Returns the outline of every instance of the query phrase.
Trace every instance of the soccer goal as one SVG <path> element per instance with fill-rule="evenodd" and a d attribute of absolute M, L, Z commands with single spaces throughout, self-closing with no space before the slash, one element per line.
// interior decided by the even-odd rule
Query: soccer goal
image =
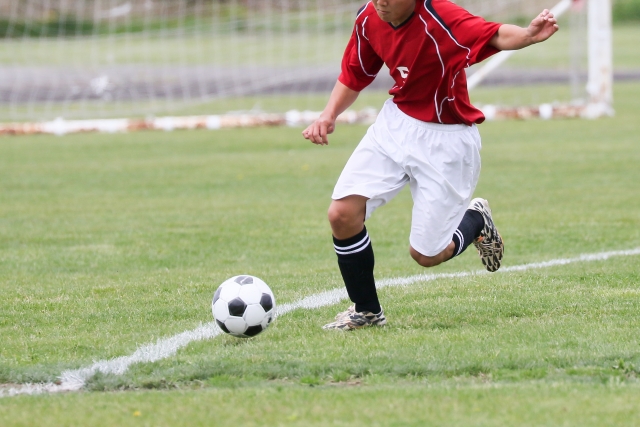
<path fill-rule="evenodd" d="M 482 64 L 478 64 L 468 75 L 468 86 L 471 91 L 485 83 L 491 86 L 513 86 L 517 89 L 511 93 L 517 100 L 484 105 L 483 110 L 487 118 L 504 117 L 527 118 L 575 117 L 592 118 L 613 114 L 613 82 L 611 4 L 610 0 L 562 0 L 550 9 L 560 20 L 562 30 L 545 43 L 519 51 L 503 51 Z M 536 9 L 529 6 L 528 12 L 535 13 Z M 527 103 L 527 92 L 531 94 Z"/>
<path fill-rule="evenodd" d="M 26 0 L 0 3 L 0 60 L 0 121 L 23 124 L 2 127 L 3 132 L 64 132 L 79 130 L 100 130 L 115 131 L 123 129 L 238 126 L 305 122 L 323 106 L 339 72 L 341 56 L 350 35 L 355 15 L 365 0 Z M 489 118 L 542 116 L 564 116 L 593 117 L 612 114 L 611 17 L 610 0 L 563 0 L 556 5 L 524 0 L 456 0 L 473 13 L 498 21 L 524 25 L 544 7 L 552 7 L 560 17 L 562 30 L 549 41 L 513 54 L 505 52 L 468 71 L 473 101 L 479 103 Z M 385 69 L 367 91 L 384 98 L 392 82 Z M 373 112 L 345 115 L 347 121 L 369 120 Z"/>

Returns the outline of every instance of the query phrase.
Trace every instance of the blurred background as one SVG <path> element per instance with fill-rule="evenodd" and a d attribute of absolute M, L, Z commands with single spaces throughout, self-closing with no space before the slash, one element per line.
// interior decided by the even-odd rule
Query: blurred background
<path fill-rule="evenodd" d="M 0 0 L 0 122 L 51 120 L 60 117 L 67 119 L 207 114 L 241 111 L 281 112 L 293 109 L 321 109 L 339 72 L 340 59 L 351 32 L 355 16 L 364 0 Z M 518 87 L 518 92 L 500 92 L 491 102 L 513 105 L 576 101 L 583 97 L 587 65 L 587 23 L 585 1 L 574 1 L 570 11 L 561 17 L 562 30 L 547 43 L 519 52 L 483 81 L 482 86 Z M 640 56 L 637 46 L 640 36 L 640 0 L 612 0 L 615 79 L 640 79 Z M 547 3 L 522 0 L 457 0 L 459 4 L 489 20 L 525 25 L 544 7 L 551 8 L 557 0 Z M 387 72 L 383 70 L 367 92 L 385 98 L 391 82 Z"/>

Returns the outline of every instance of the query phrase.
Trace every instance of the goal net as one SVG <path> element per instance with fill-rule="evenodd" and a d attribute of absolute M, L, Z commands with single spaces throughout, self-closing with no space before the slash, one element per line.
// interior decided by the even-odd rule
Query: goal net
<path fill-rule="evenodd" d="M 57 119 L 146 118 L 167 115 L 179 116 L 220 114 L 231 111 L 259 111 L 267 113 L 283 113 L 290 110 L 318 110 L 322 108 L 339 72 L 341 57 L 351 32 L 355 14 L 365 0 L 24 0 L 0 3 L 0 112 L 3 122 L 39 122 Z M 603 81 L 590 82 L 590 58 L 604 52 L 591 50 L 592 40 L 610 39 L 605 30 L 595 31 L 590 20 L 591 3 L 599 5 L 599 21 L 611 21 L 608 0 L 562 0 L 562 30 L 546 43 L 528 48 L 488 70 L 475 66 L 468 73 L 473 89 L 472 100 L 488 106 L 488 111 L 496 116 L 500 108 L 548 105 L 584 105 L 589 102 L 590 92 L 602 92 Z M 471 12 L 496 21 L 526 25 L 541 9 L 540 3 L 526 0 L 456 0 Z M 371 96 L 364 101 L 385 97 L 392 83 L 387 73 L 383 70 L 367 92 Z M 610 87 L 609 94 L 600 99 L 600 113 L 611 113 Z"/>

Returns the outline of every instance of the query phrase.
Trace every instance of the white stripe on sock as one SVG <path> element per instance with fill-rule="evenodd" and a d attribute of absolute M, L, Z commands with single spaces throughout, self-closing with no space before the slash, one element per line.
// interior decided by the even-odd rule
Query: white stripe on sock
<path fill-rule="evenodd" d="M 334 243 L 334 248 L 337 250 L 347 250 L 355 248 L 365 243 L 365 241 L 369 239 L 368 232 L 367 232 L 363 238 L 358 242 L 352 245 L 348 246 L 339 246 L 335 244 Z"/>
<path fill-rule="evenodd" d="M 459 229 L 456 229 L 454 233 L 457 237 L 458 235 L 459 242 L 459 246 L 456 254 L 454 255 L 457 256 L 461 253 L 462 249 L 464 246 L 464 237 L 462 233 Z"/>
<path fill-rule="evenodd" d="M 367 248 L 370 244 L 370 240 L 368 234 L 366 235 L 364 239 L 357 244 L 345 248 L 341 248 L 335 245 L 334 244 L 335 251 L 337 254 L 342 255 L 346 255 L 360 252 Z M 349 249 L 359 245 L 362 244 L 362 246 L 351 251 L 344 251 L 340 249 Z"/>

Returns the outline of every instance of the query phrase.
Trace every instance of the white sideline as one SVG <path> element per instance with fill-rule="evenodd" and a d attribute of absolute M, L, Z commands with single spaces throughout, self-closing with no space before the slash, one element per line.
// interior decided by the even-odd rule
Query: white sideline
<path fill-rule="evenodd" d="M 162 360 L 171 356 L 191 342 L 213 338 L 222 333 L 214 322 L 210 322 L 191 330 L 183 332 L 168 338 L 160 339 L 155 343 L 143 345 L 136 350 L 133 354 L 112 359 L 98 361 L 87 367 L 74 370 L 69 370 L 62 372 L 57 383 L 26 384 L 9 387 L 0 387 L 0 397 L 5 397 L 25 394 L 29 395 L 80 390 L 88 379 L 97 373 L 121 375 L 125 373 L 132 364 Z M 602 261 L 612 257 L 640 255 L 640 247 L 635 249 L 585 254 L 573 258 L 557 259 L 544 262 L 525 264 L 501 268 L 497 273 L 517 272 L 535 269 L 539 269 L 580 262 Z M 299 308 L 312 309 L 334 304 L 348 298 L 344 287 L 331 290 L 312 295 L 293 303 L 283 304 L 277 307 L 276 316 L 280 316 Z M 467 272 L 432 274 L 423 274 L 404 277 L 383 279 L 377 282 L 377 288 L 409 285 L 419 282 L 424 282 L 446 278 L 457 278 L 490 273 L 484 270 Z"/>

